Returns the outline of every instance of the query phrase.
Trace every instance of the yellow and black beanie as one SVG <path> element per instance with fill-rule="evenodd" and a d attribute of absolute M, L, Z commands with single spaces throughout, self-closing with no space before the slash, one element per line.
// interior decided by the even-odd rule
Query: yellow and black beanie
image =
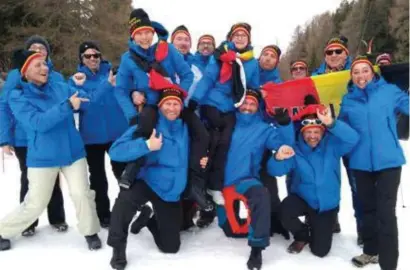
<path fill-rule="evenodd" d="M 138 31 L 145 30 L 150 30 L 153 32 L 155 32 L 150 19 L 148 15 L 143 9 L 139 8 L 132 11 L 130 15 L 129 24 L 129 32 L 132 39 Z"/>

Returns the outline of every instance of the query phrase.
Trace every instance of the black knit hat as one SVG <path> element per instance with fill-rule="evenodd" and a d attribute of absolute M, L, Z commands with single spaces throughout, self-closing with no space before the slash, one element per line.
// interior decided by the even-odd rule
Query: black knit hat
<path fill-rule="evenodd" d="M 181 103 L 182 106 L 184 100 L 187 95 L 186 91 L 185 91 L 177 85 L 174 85 L 162 90 L 160 94 L 158 105 L 159 108 L 165 101 L 172 99 L 177 100 Z"/>
<path fill-rule="evenodd" d="M 14 51 L 13 50 L 12 61 L 12 66 L 14 69 L 18 69 L 20 72 L 22 77 L 23 77 L 29 65 L 32 60 L 40 57 L 44 57 L 42 54 L 34 51 L 30 51 L 23 49 L 18 49 Z"/>
<path fill-rule="evenodd" d="M 327 41 L 326 46 L 324 51 L 326 52 L 328 49 L 336 47 L 342 48 L 346 53 L 347 54 L 349 54 L 348 45 L 348 38 L 345 38 L 347 37 L 340 35 L 342 36 L 332 38 Z"/>
<path fill-rule="evenodd" d="M 269 46 L 265 46 L 262 50 L 261 55 L 266 51 L 271 51 L 275 54 L 276 54 L 278 59 L 279 59 L 281 55 L 281 51 L 279 47 L 276 45 L 267 45 Z"/>
<path fill-rule="evenodd" d="M 82 43 L 81 43 L 79 47 L 79 58 L 81 63 L 82 61 L 82 56 L 84 52 L 88 49 L 93 49 L 100 52 L 100 49 L 97 43 L 93 41 L 86 41 Z"/>
<path fill-rule="evenodd" d="M 253 99 L 255 101 L 259 104 L 260 101 L 262 97 L 260 91 L 255 90 L 251 89 L 248 89 L 246 92 L 246 97 L 249 98 Z"/>
<path fill-rule="evenodd" d="M 186 34 L 189 38 L 191 41 L 191 36 L 189 31 L 187 27 L 185 25 L 181 25 L 177 27 L 176 27 L 172 33 L 171 36 L 171 43 L 172 43 L 175 37 L 178 33 L 182 33 Z"/>
<path fill-rule="evenodd" d="M 143 9 L 139 8 L 133 10 L 130 15 L 129 22 L 129 31 L 131 38 L 133 38 L 136 32 L 139 30 L 146 28 L 151 30 L 154 31 L 151 21 L 148 15 Z"/>
<path fill-rule="evenodd" d="M 44 37 L 37 35 L 33 35 L 26 40 L 24 48 L 28 51 L 32 44 L 43 44 L 47 51 L 47 57 L 49 57 L 51 50 L 50 51 L 50 46 L 48 42 Z"/>
<path fill-rule="evenodd" d="M 245 32 L 248 36 L 249 40 L 249 43 L 252 43 L 250 42 L 251 38 L 251 27 L 248 23 L 242 22 L 240 23 L 234 24 L 231 28 L 227 35 L 227 40 L 231 40 L 234 33 L 241 30 Z"/>

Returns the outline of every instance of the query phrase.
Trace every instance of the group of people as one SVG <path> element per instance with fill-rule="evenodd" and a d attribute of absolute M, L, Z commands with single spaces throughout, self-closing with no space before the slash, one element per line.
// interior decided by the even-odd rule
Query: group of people
<path fill-rule="evenodd" d="M 287 250 L 297 255 L 307 244 L 314 255 L 324 258 L 331 249 L 333 233 L 340 232 L 338 217 L 341 181 L 341 159 L 346 168 L 351 186 L 357 224 L 358 244 L 363 245 L 363 253 L 352 258 L 353 264 L 359 267 L 378 262 L 383 270 L 397 270 L 398 254 L 398 233 L 395 208 L 402 165 L 406 162 L 397 137 L 395 114 L 399 112 L 409 115 L 408 96 L 396 86 L 388 83 L 373 69 L 373 63 L 361 56 L 352 59 L 349 55 L 347 38 L 341 37 L 332 38 L 325 44 L 323 64 L 311 75 L 350 70 L 351 76 L 338 118 L 334 118 L 330 110 L 310 95 L 305 97 L 305 106 L 293 117 L 287 110 L 278 107 L 272 115 L 266 113 L 264 99 L 269 94 L 262 90 L 264 83 L 281 83 L 278 67 L 281 51 L 275 44 L 264 47 L 258 59 L 254 56 L 251 41 L 251 25 L 239 22 L 231 27 L 224 41 L 217 47 L 212 34 L 200 36 L 195 55 L 191 54 L 191 35 L 184 25 L 177 27 L 170 36 L 164 26 L 151 20 L 143 9 L 135 9 L 130 13 L 128 49 L 122 56 L 118 70 L 105 60 L 98 44 L 92 41 L 84 41 L 79 47 L 79 64 L 76 72 L 67 81 L 52 66 L 49 44 L 42 36 L 31 36 L 23 48 L 13 53 L 14 69 L 9 72 L 0 99 L 0 145 L 5 153 L 17 155 L 21 172 L 21 205 L 0 221 L 0 250 L 11 249 L 10 239 L 18 235 L 34 236 L 38 218 L 47 206 L 50 225 L 61 233 L 67 230 L 59 174 L 65 177 L 76 211 L 79 232 L 84 235 L 89 249 L 96 250 L 102 246 L 98 233 L 101 227 L 109 230 L 107 244 L 114 249 L 110 263 L 113 269 L 126 269 L 126 252 L 129 230 L 136 235 L 144 226 L 150 231 L 159 250 L 165 253 L 178 253 L 181 244 L 180 232 L 194 226 L 205 228 L 217 217 L 219 225 L 227 237 L 247 237 L 251 249 L 247 265 L 248 269 L 262 269 L 262 253 L 269 245 L 271 236 L 276 233 L 290 239 L 289 233 L 295 238 Z M 104 161 L 107 152 L 111 160 L 111 168 L 121 188 L 111 211 Z M 301 58 L 291 62 L 290 71 L 294 80 L 309 76 L 307 63 Z M 288 195 L 281 203 L 275 176 L 287 175 Z M 377 60 L 378 65 L 392 64 L 391 56 L 382 53 Z M 248 211 L 247 219 L 239 216 L 241 201 Z M 79 112 L 79 126 L 78 131 L 72 116 Z M 199 209 L 199 216 L 195 225 L 193 218 Z M 153 43 L 156 34 L 159 42 Z"/>

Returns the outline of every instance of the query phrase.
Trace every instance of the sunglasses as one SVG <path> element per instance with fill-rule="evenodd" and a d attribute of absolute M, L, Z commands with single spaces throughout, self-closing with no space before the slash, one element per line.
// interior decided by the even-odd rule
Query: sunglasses
<path fill-rule="evenodd" d="M 101 58 L 101 54 L 97 53 L 95 54 L 83 54 L 83 56 L 85 59 L 89 59 L 93 58 L 95 59 L 99 59 Z"/>
<path fill-rule="evenodd" d="M 322 123 L 323 122 L 319 119 L 305 119 L 300 123 L 304 126 L 309 125 L 321 125 Z"/>
<path fill-rule="evenodd" d="M 305 71 L 306 69 L 307 68 L 300 66 L 296 66 L 298 67 L 294 67 L 290 70 L 293 72 L 294 71 Z"/>
<path fill-rule="evenodd" d="M 337 49 L 335 50 L 328 50 L 324 53 L 326 53 L 326 55 L 330 56 L 334 54 L 335 53 L 337 55 L 339 55 L 343 53 L 343 50 L 341 49 Z"/>

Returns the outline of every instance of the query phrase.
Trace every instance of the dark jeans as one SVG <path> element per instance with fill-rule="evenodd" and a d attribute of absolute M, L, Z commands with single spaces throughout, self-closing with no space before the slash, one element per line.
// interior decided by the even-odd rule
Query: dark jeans
<path fill-rule="evenodd" d="M 397 194 L 400 181 L 401 171 L 401 167 L 396 167 L 374 172 L 355 170 L 353 172 L 357 180 L 357 187 L 358 195 L 363 207 L 363 221 L 362 236 L 364 244 L 363 253 L 370 255 L 379 255 L 379 264 L 382 269 L 396 269 L 399 255 L 398 244 L 398 231 L 396 213 Z"/>
<path fill-rule="evenodd" d="M 110 148 L 112 143 L 107 143 L 105 144 L 91 144 L 85 145 L 87 163 L 90 175 L 89 178 L 90 184 L 90 188 L 95 191 L 95 199 L 98 218 L 102 223 L 106 219 L 110 219 L 110 201 L 108 195 L 108 182 L 105 169 L 105 154 Z M 125 166 L 125 163 L 118 162 L 111 160 L 111 164 L 114 175 L 117 179 L 120 177 Z"/>
<path fill-rule="evenodd" d="M 138 180 L 131 188 L 126 190 L 122 189 L 119 194 L 115 202 L 111 216 L 111 221 L 107 243 L 110 247 L 117 248 L 126 245 L 127 241 L 129 225 L 138 209 L 147 202 L 150 201 L 153 206 L 154 216 L 147 222 L 147 227 L 152 234 L 155 242 L 159 249 L 165 253 L 174 253 L 178 252 L 180 245 L 180 232 L 182 217 L 181 202 L 168 202 L 164 201 L 142 180 Z"/>
<path fill-rule="evenodd" d="M 208 185 L 211 190 L 222 190 L 224 181 L 225 169 L 229 148 L 231 143 L 231 139 L 236 121 L 235 112 L 221 113 L 216 107 L 204 105 L 201 108 L 201 113 L 207 124 L 210 138 L 209 151 L 210 162 L 209 169 Z"/>
<path fill-rule="evenodd" d="M 65 218 L 64 203 L 62 192 L 60 187 L 59 176 L 57 176 L 56 182 L 52 194 L 52 196 L 48 205 L 47 208 L 48 219 L 50 224 L 60 224 L 65 222 Z M 16 156 L 18 160 L 21 173 L 20 182 L 21 182 L 20 193 L 20 202 L 22 202 L 25 196 L 28 191 L 28 183 L 26 161 L 27 151 L 27 147 L 14 147 Z M 38 226 L 38 220 L 36 220 L 28 229 L 32 229 Z"/>
<path fill-rule="evenodd" d="M 305 201 L 295 194 L 291 194 L 282 201 L 280 214 L 283 226 L 293 234 L 295 241 L 301 241 L 309 243 L 311 251 L 313 254 L 319 257 L 323 257 L 327 255 L 331 248 L 333 233 L 333 226 L 338 210 L 338 208 L 322 212 L 319 212 L 308 205 Z M 299 216 L 303 216 L 305 215 L 309 216 L 310 220 L 310 231 L 308 226 L 300 221 Z"/>

